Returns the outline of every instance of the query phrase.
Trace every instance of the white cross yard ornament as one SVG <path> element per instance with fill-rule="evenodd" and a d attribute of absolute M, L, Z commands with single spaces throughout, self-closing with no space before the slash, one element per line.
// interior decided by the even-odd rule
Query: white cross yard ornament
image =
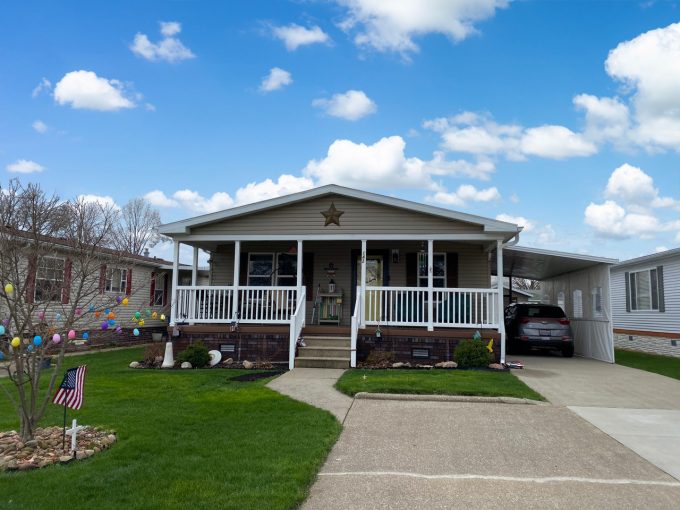
<path fill-rule="evenodd" d="M 71 436 L 71 452 L 75 451 L 77 446 L 77 433 L 84 429 L 86 427 L 77 425 L 77 420 L 73 418 L 72 424 L 72 428 L 66 430 L 66 434 Z"/>

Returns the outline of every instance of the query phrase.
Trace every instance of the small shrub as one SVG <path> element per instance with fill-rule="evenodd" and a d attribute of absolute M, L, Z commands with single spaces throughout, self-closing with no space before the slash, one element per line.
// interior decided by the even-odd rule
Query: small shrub
<path fill-rule="evenodd" d="M 178 358 L 180 362 L 190 362 L 193 368 L 202 368 L 208 366 L 210 361 L 210 357 L 208 349 L 204 346 L 203 342 L 199 341 L 188 346 L 186 350 L 179 354 Z"/>
<path fill-rule="evenodd" d="M 145 349 L 143 361 L 146 366 L 153 366 L 158 363 L 156 363 L 156 358 L 164 356 L 164 345 L 158 344 L 150 344 Z"/>
<path fill-rule="evenodd" d="M 373 350 L 368 355 L 365 361 L 365 365 L 381 365 L 387 363 L 391 363 L 394 361 L 395 357 L 394 353 L 392 352 Z"/>
<path fill-rule="evenodd" d="M 492 352 L 491 354 L 482 340 L 462 340 L 455 349 L 454 358 L 460 368 L 472 368 L 487 367 L 493 360 Z"/>

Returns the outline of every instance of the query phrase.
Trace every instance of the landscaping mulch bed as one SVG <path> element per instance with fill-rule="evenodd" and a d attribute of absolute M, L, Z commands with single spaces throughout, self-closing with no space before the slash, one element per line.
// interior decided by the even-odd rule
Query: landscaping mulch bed
<path fill-rule="evenodd" d="M 256 380 L 261 379 L 267 378 L 279 375 L 284 372 L 280 371 L 267 371 L 261 372 L 249 373 L 231 377 L 229 379 L 230 381 L 245 382 L 251 382 Z"/>

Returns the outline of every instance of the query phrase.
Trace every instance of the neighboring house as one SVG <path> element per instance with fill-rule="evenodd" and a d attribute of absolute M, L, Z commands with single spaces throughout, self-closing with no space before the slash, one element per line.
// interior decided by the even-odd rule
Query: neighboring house
<path fill-rule="evenodd" d="M 90 276 L 88 295 L 78 305 L 83 318 L 77 324 L 78 338 L 82 339 L 82 334 L 87 330 L 92 343 L 103 343 L 117 338 L 132 339 L 132 329 L 136 328 L 141 332 L 137 340 L 149 340 L 153 332 L 166 334 L 170 307 L 170 284 L 172 280 L 172 263 L 158 258 L 124 253 L 105 248 L 97 249 L 97 267 Z M 44 321 L 59 331 L 58 315 L 65 316 L 72 310 L 77 281 L 71 276 L 79 273 L 77 269 L 78 259 L 62 239 L 42 237 L 43 245 L 49 247 L 38 257 L 26 261 L 22 271 L 24 281 L 15 286 L 23 295 L 24 302 L 34 306 L 36 313 L 44 314 Z M 107 319 L 104 311 L 110 307 L 115 314 L 116 325 L 105 330 L 101 326 Z M 138 310 L 145 322 L 141 327 L 131 319 Z M 9 314 L 0 301 L 0 318 L 7 319 Z M 117 298 L 126 298 L 128 304 L 115 306 Z M 180 267 L 180 274 L 185 273 L 185 267 Z M 115 330 L 119 326 L 123 329 L 120 333 Z M 161 320 L 161 315 L 166 315 L 165 320 Z"/>
<path fill-rule="evenodd" d="M 180 242 L 194 247 L 194 266 L 199 248 L 210 253 L 210 285 L 185 285 L 178 277 L 173 280 L 171 323 L 179 347 L 195 339 L 201 339 L 211 348 L 220 349 L 225 357 L 286 362 L 291 366 L 353 366 L 371 351 L 392 351 L 395 360 L 429 364 L 450 359 L 458 341 L 480 330 L 485 340 L 492 340 L 497 360 L 503 357 L 502 293 L 491 288 L 489 251 L 498 252 L 497 262 L 502 269 L 502 245 L 516 238 L 521 230 L 517 225 L 390 197 L 331 185 L 164 225 L 159 230 L 174 240 L 174 264 L 178 267 Z M 309 346 L 300 348 L 296 356 L 295 342 L 301 334 Z"/>
<path fill-rule="evenodd" d="M 503 288 L 504 292 L 504 306 L 508 306 L 510 303 L 525 302 L 540 302 L 540 298 L 537 298 L 536 295 L 540 295 L 540 290 L 534 291 L 530 291 L 517 288 L 513 286 L 511 293 L 510 290 L 508 278 L 504 278 Z M 496 277 L 492 277 L 492 289 L 497 289 L 497 281 Z"/>
<path fill-rule="evenodd" d="M 615 338 L 615 343 L 617 347 L 680 357 L 680 247 L 655 254 L 640 257 L 622 262 L 611 268 L 612 309 Z"/>

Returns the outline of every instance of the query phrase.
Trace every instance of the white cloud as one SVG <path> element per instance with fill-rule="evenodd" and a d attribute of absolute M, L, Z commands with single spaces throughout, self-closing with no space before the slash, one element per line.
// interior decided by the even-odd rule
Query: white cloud
<path fill-rule="evenodd" d="M 44 122 L 40 120 L 37 120 L 32 123 L 32 127 L 37 133 L 42 134 L 46 133 L 48 131 L 48 127 Z"/>
<path fill-rule="evenodd" d="M 144 197 L 150 204 L 159 207 L 165 207 L 169 208 L 179 206 L 178 202 L 166 196 L 164 192 L 160 190 L 154 190 L 145 194 Z"/>
<path fill-rule="evenodd" d="M 580 135 L 563 126 L 553 125 L 545 125 L 539 127 L 527 129 L 521 140 L 520 147 L 523 154 L 536 156 L 553 159 L 562 159 L 571 157 L 588 156 L 597 153 L 597 146 Z"/>
<path fill-rule="evenodd" d="M 329 36 L 318 26 L 307 28 L 293 23 L 289 25 L 273 27 L 272 32 L 275 37 L 283 41 L 286 47 L 289 51 L 293 51 L 301 46 L 322 43 L 328 43 L 330 40 Z"/>
<path fill-rule="evenodd" d="M 260 86 L 260 91 L 265 92 L 270 92 L 281 88 L 292 83 L 293 82 L 291 73 L 278 67 L 270 68 L 269 74 L 265 77 L 263 79 Z"/>
<path fill-rule="evenodd" d="M 32 93 L 32 97 L 34 98 L 41 94 L 43 91 L 47 91 L 51 90 L 52 85 L 51 83 L 47 78 L 43 77 L 37 86 L 33 89 Z"/>
<path fill-rule="evenodd" d="M 175 192 L 170 197 L 160 190 L 154 190 L 144 195 L 145 199 L 154 206 L 161 207 L 181 208 L 194 213 L 204 214 L 226 209 L 233 206 L 234 202 L 230 195 L 225 192 L 216 192 L 208 198 L 193 190 L 187 189 L 183 189 Z"/>
<path fill-rule="evenodd" d="M 611 141 L 619 145 L 628 138 L 630 127 L 630 114 L 628 106 L 622 103 L 618 98 L 598 97 L 587 94 L 581 94 L 573 97 L 573 103 L 577 109 L 584 110 L 586 117 L 586 124 L 584 136 L 588 139 L 598 143 L 606 141 Z"/>
<path fill-rule="evenodd" d="M 516 124 L 498 124 L 487 115 L 482 115 L 472 112 L 464 112 L 448 118 L 438 118 L 425 121 L 422 126 L 441 134 L 443 148 L 449 151 L 489 156 L 504 156 L 511 160 L 521 160 L 529 156 L 536 156 L 553 159 L 563 159 L 569 157 L 589 156 L 597 152 L 597 146 L 582 135 L 574 132 L 563 126 L 555 125 L 546 125 L 530 128 L 525 128 Z"/>
<path fill-rule="evenodd" d="M 126 108 L 134 108 L 136 104 L 125 96 L 125 88 L 119 80 L 111 80 L 98 76 L 92 71 L 79 70 L 67 73 L 56 85 L 53 94 L 56 102 L 61 105 L 70 104 L 73 109 L 89 109 L 103 111 L 114 111 Z"/>
<path fill-rule="evenodd" d="M 637 124 L 634 137 L 637 142 L 648 148 L 669 148 L 680 152 L 680 23 L 675 23 L 666 27 L 648 31 L 630 40 L 621 43 L 609 53 L 605 66 L 607 73 L 613 78 L 622 82 L 631 94 L 631 101 L 634 107 Z"/>
<path fill-rule="evenodd" d="M 311 179 L 304 177 L 299 177 L 285 174 L 280 176 L 276 182 L 269 179 L 259 182 L 253 182 L 237 190 L 236 195 L 236 204 L 240 205 L 277 197 L 310 189 L 314 187 L 314 183 Z"/>
<path fill-rule="evenodd" d="M 347 92 L 335 94 L 329 99 L 317 99 L 313 101 L 312 105 L 318 108 L 322 108 L 328 115 L 354 121 L 377 111 L 377 105 L 363 91 L 353 90 L 348 90 Z"/>
<path fill-rule="evenodd" d="M 477 32 L 474 24 L 493 16 L 497 8 L 502 8 L 508 5 L 508 0 L 402 0 L 398 1 L 370 0 L 335 0 L 341 5 L 347 8 L 347 15 L 340 25 L 343 30 L 355 32 L 354 41 L 358 46 L 371 48 L 381 52 L 397 52 L 405 56 L 410 53 L 420 51 L 413 38 L 430 33 L 443 34 L 455 41 L 460 41 Z"/>
<path fill-rule="evenodd" d="M 146 34 L 141 33 L 137 33 L 134 38 L 133 42 L 130 46 L 131 51 L 137 55 L 151 61 L 163 60 L 169 62 L 175 62 L 195 58 L 194 53 L 182 43 L 179 39 L 174 36 L 181 32 L 181 23 L 173 21 L 171 22 L 160 22 L 162 39 L 156 43 L 151 42 Z"/>
<path fill-rule="evenodd" d="M 655 187 L 652 177 L 639 168 L 625 163 L 613 171 L 609 179 L 604 193 L 606 198 L 620 199 L 630 207 L 636 207 L 642 209 L 675 206 L 680 206 L 680 201 L 669 197 L 661 197 L 658 188 Z"/>
<path fill-rule="evenodd" d="M 450 192 L 440 191 L 431 196 L 425 198 L 427 200 L 448 205 L 452 205 L 460 207 L 466 206 L 468 202 L 488 202 L 498 200 L 502 197 L 496 187 L 492 187 L 485 189 L 478 189 L 472 185 L 462 185 L 454 192 Z"/>
<path fill-rule="evenodd" d="M 656 253 L 660 253 L 668 250 L 668 248 L 667 247 L 662 245 L 663 246 L 659 246 L 655 247 L 654 252 Z"/>
<path fill-rule="evenodd" d="M 497 215 L 495 219 L 506 222 L 515 224 L 519 226 L 523 227 L 523 233 L 525 234 L 532 231 L 535 227 L 535 223 L 522 216 L 515 216 L 503 213 Z"/>
<path fill-rule="evenodd" d="M 29 174 L 42 172 L 45 168 L 45 167 L 31 160 L 21 159 L 13 163 L 7 165 L 6 168 L 7 171 L 13 173 Z"/>
<path fill-rule="evenodd" d="M 78 200 L 87 203 L 95 203 L 100 205 L 104 208 L 110 208 L 120 210 L 120 207 L 116 203 L 114 199 L 110 196 L 104 196 L 93 194 L 82 194 L 78 196 Z"/>
<path fill-rule="evenodd" d="M 659 219 L 649 214 L 629 213 L 615 201 L 608 200 L 601 204 L 590 203 L 585 210 L 585 223 L 595 229 L 598 233 L 607 237 L 619 238 L 623 239 L 638 236 L 642 238 L 649 238 L 663 229 Z"/>

